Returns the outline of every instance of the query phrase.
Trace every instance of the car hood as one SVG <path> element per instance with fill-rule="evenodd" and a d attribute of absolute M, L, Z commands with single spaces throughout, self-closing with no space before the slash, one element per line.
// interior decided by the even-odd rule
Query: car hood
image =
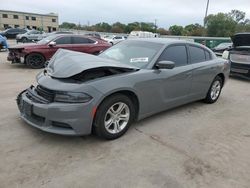
<path fill-rule="evenodd" d="M 139 70 L 139 68 L 132 65 L 128 65 L 120 63 L 119 62 L 89 54 L 78 52 L 73 51 L 69 50 L 59 49 L 53 56 L 49 62 L 48 67 L 44 70 L 48 73 L 47 74 L 55 78 L 68 78 L 70 77 L 78 74 L 85 71 L 98 68 L 114 68 L 134 71 L 135 70 Z"/>
<path fill-rule="evenodd" d="M 29 44 L 21 44 L 10 47 L 9 49 L 20 49 L 35 48 L 39 48 L 45 46 L 43 44 L 31 43 Z"/>
<path fill-rule="evenodd" d="M 231 38 L 234 45 L 234 47 L 243 46 L 250 46 L 250 33 L 239 33 L 237 34 L 236 34 L 233 36 Z"/>

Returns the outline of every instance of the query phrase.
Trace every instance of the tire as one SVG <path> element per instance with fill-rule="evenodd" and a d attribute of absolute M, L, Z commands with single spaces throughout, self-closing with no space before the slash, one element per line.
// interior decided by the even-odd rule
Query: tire
<path fill-rule="evenodd" d="M 26 63 L 30 68 L 37 69 L 43 68 L 45 65 L 45 60 L 44 56 L 38 53 L 31 53 L 33 54 L 29 54 L 26 58 Z"/>
<path fill-rule="evenodd" d="M 29 40 L 25 37 L 22 37 L 21 39 L 22 43 L 25 43 Z"/>
<path fill-rule="evenodd" d="M 205 103 L 211 104 L 217 101 L 220 95 L 222 88 L 223 84 L 222 86 L 223 81 L 222 83 L 222 78 L 218 76 L 216 76 L 211 85 L 207 94 L 206 98 L 204 100 Z"/>
<path fill-rule="evenodd" d="M 102 102 L 98 108 L 94 119 L 93 128 L 94 133 L 100 137 L 109 140 L 115 139 L 121 137 L 128 129 L 131 124 L 135 119 L 135 108 L 130 98 L 125 95 L 121 94 L 116 94 L 109 97 Z"/>

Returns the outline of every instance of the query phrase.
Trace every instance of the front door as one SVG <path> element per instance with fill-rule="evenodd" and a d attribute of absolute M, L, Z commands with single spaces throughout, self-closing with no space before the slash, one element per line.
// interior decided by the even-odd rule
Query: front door
<path fill-rule="evenodd" d="M 166 48 L 161 55 L 157 61 L 157 62 L 162 61 L 171 61 L 175 63 L 175 67 L 172 69 L 155 69 L 153 72 L 155 79 L 155 83 L 156 89 L 155 87 L 156 96 L 159 96 L 156 100 L 158 104 L 154 105 L 155 110 L 162 110 L 171 108 L 187 102 L 189 98 L 190 91 L 192 83 L 192 65 L 188 64 L 187 46 L 179 44 L 177 45 L 173 45 Z"/>
<path fill-rule="evenodd" d="M 59 48 L 64 49 L 71 49 L 72 43 L 71 36 L 61 36 L 57 38 L 53 41 L 57 43 L 56 44 L 52 46 L 48 46 L 48 59 L 50 59 Z"/>

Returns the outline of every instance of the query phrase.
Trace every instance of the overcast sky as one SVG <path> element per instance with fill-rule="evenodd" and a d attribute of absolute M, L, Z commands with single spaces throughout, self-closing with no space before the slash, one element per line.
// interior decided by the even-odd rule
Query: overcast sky
<path fill-rule="evenodd" d="M 91 23 L 90 25 L 100 22 L 104 22 L 113 23 L 118 21 L 124 23 L 128 23 L 136 21 L 143 22 L 153 22 L 157 18 L 157 26 L 167 28 L 170 26 L 175 24 L 184 26 L 191 23 L 198 23 L 202 24 L 205 12 L 206 4 L 207 0 L 128 0 L 124 1 L 118 0 L 0 0 L 0 9 L 32 12 L 41 13 L 45 13 L 54 12 L 59 14 L 59 22 L 61 23 L 65 21 L 83 24 Z M 210 0 L 209 13 L 228 12 L 233 9 L 237 9 L 246 12 L 246 17 L 250 19 L 250 0 Z"/>

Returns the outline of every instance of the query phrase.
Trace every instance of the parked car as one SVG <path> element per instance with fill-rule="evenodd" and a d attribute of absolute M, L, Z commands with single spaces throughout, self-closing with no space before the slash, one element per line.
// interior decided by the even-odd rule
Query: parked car
<path fill-rule="evenodd" d="M 103 39 L 105 40 L 111 44 L 113 45 L 118 43 L 119 42 L 126 40 L 126 39 L 128 39 L 123 36 L 110 36 Z"/>
<path fill-rule="evenodd" d="M 6 37 L 4 37 L 0 35 L 0 52 L 2 49 L 7 50 L 8 49 L 8 45 L 7 42 Z"/>
<path fill-rule="evenodd" d="M 238 33 L 231 37 L 231 38 L 233 42 L 233 48 L 232 48 L 227 51 L 225 51 L 223 55 L 224 57 L 229 59 L 231 63 L 231 73 L 232 75 L 236 75 L 245 78 L 250 79 L 250 33 Z"/>
<path fill-rule="evenodd" d="M 13 63 L 23 63 L 27 64 L 30 68 L 40 68 L 44 67 L 46 61 L 50 59 L 59 48 L 68 49 L 75 51 L 83 52 L 93 54 L 97 54 L 102 51 L 110 47 L 110 44 L 102 40 L 97 39 L 79 35 L 67 34 L 69 35 L 52 35 L 45 38 L 41 40 L 35 44 L 27 44 L 19 45 L 9 48 L 9 53 L 7 59 Z"/>
<path fill-rule="evenodd" d="M 0 33 L 0 35 L 4 36 L 5 37 L 8 39 L 15 39 L 16 37 L 16 35 L 21 34 L 23 34 L 27 32 L 29 30 L 25 29 L 15 28 L 9 28 L 11 29 L 6 29 L 6 30 Z"/>
<path fill-rule="evenodd" d="M 100 39 L 101 39 L 101 35 L 97 33 L 88 33 L 84 35 L 87 36 L 94 37 Z"/>
<path fill-rule="evenodd" d="M 149 39 L 140 39 L 123 41 L 106 50 L 98 56 L 64 50 L 63 49 L 57 52 L 50 61 L 46 69 L 37 75 L 37 86 L 33 86 L 21 92 L 17 98 L 17 102 L 21 115 L 22 119 L 32 126 L 47 132 L 65 135 L 85 135 L 93 132 L 105 139 L 114 139 L 123 135 L 128 129 L 132 122 L 142 119 L 159 112 L 190 102 L 203 99 L 207 103 L 212 103 L 216 102 L 229 75 L 230 69 L 230 64 L 226 60 L 217 58 L 211 50 L 204 46 L 186 41 L 155 38 Z"/>
<path fill-rule="evenodd" d="M 62 35 L 71 34 L 75 34 L 73 32 L 67 31 L 53 31 L 55 32 L 45 33 L 45 37 L 44 36 L 40 36 L 38 37 L 38 41 L 42 40 L 43 38 L 53 35 L 60 35 L 64 34 Z"/>
<path fill-rule="evenodd" d="M 36 41 L 41 40 L 41 39 L 46 37 L 46 33 L 42 31 L 35 30 L 31 30 L 23 34 L 18 34 L 16 37 L 17 44 L 19 42 L 23 42 L 23 43 L 32 41 Z"/>
<path fill-rule="evenodd" d="M 218 56 L 222 56 L 222 53 L 226 50 L 228 50 L 233 47 L 231 46 L 234 44 L 230 43 L 220 43 L 220 44 L 213 48 L 212 49 L 213 52 Z"/>

